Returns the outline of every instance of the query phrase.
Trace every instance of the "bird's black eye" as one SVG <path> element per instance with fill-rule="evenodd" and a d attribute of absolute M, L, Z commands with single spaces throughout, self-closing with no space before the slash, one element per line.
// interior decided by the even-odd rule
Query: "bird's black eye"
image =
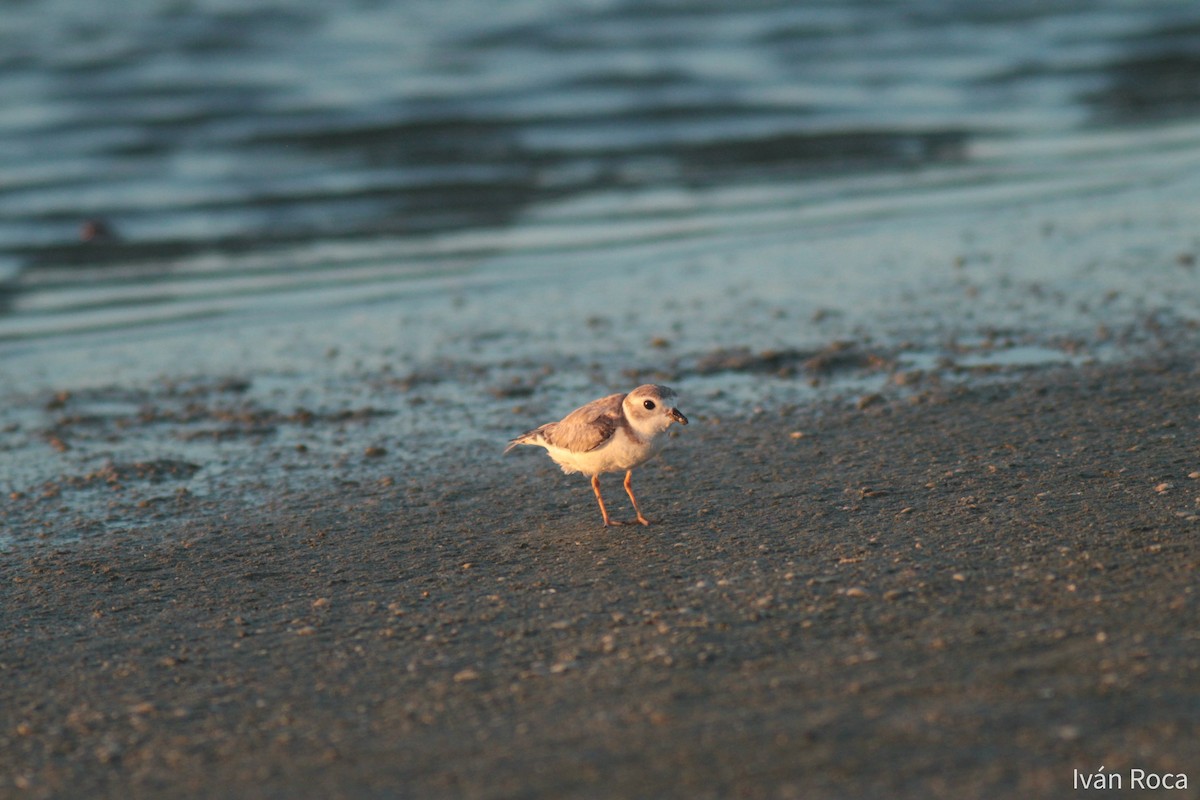
<path fill-rule="evenodd" d="M 645 400 L 643 404 L 645 409 L 649 410 L 653 410 L 655 407 L 655 403 L 651 400 Z"/>

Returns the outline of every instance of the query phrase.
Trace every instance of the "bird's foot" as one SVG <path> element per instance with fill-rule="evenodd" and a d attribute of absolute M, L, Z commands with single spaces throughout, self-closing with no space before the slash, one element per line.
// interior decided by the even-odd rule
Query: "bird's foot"
<path fill-rule="evenodd" d="M 604 523 L 604 527 L 614 527 L 630 525 L 641 525 L 648 526 L 652 522 L 643 517 L 639 516 L 636 520 L 619 520 L 607 519 Z"/>

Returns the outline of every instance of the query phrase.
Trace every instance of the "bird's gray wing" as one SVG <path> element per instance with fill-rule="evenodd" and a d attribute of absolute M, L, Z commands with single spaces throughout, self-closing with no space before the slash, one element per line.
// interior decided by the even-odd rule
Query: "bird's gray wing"
<path fill-rule="evenodd" d="M 546 432 L 546 437 L 553 445 L 575 452 L 584 452 L 592 450 L 602 445 L 612 437 L 621 423 L 622 413 L 622 402 L 626 395 L 618 393 L 593 401 L 575 410 L 557 423 L 553 423 L 553 428 Z"/>

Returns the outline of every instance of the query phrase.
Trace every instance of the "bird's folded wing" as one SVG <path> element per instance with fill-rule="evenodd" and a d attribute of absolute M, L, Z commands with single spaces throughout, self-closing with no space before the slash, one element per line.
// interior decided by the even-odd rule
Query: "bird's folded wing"
<path fill-rule="evenodd" d="M 548 437 L 553 445 L 574 452 L 585 452 L 599 447 L 612 437 L 621 423 L 621 405 L 625 394 L 615 394 L 594 401 L 572 412 L 566 417 L 556 424 Z"/>

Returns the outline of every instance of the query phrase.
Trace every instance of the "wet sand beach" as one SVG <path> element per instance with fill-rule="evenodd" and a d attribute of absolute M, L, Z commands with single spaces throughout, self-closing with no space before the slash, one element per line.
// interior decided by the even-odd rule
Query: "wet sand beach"
<path fill-rule="evenodd" d="M 683 403 L 694 422 L 634 478 L 651 527 L 602 528 L 588 484 L 533 453 L 443 469 L 433 480 L 361 480 L 349 466 L 342 482 L 282 491 L 267 505 L 198 497 L 174 510 L 149 505 L 136 528 L 65 545 L 24 543 L 0 561 L 0 793 L 13 797 L 528 798 L 595 797 L 1062 797 L 1072 793 L 1074 772 L 1146 773 L 1187 775 L 1188 789 L 1171 797 L 1200 797 L 1200 633 L 1196 591 L 1200 525 L 1195 352 L 1164 351 L 1135 363 L 1030 370 L 993 381 L 928 386 L 866 399 L 717 417 Z M 615 517 L 629 514 L 615 477 L 605 483 Z"/>

